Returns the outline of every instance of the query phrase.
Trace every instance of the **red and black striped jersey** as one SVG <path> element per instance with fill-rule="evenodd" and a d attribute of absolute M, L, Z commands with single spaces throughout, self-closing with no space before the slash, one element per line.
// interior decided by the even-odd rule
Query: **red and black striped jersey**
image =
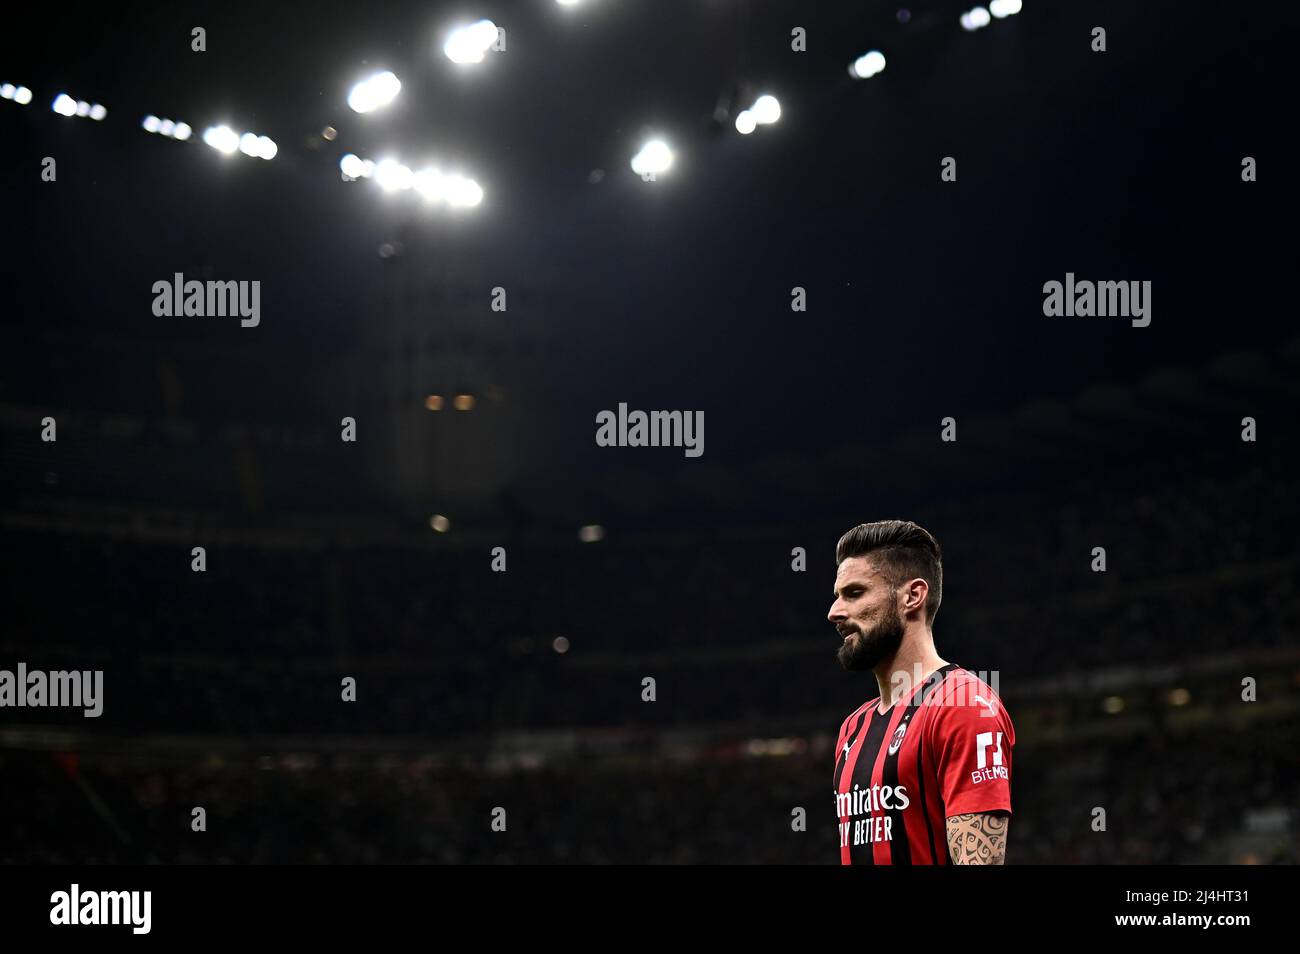
<path fill-rule="evenodd" d="M 841 862 L 845 864 L 950 864 L 946 836 L 947 816 L 997 810 L 1011 811 L 1010 790 L 1014 728 L 1001 700 L 983 680 L 953 663 L 934 671 L 884 713 L 878 711 L 880 697 L 870 700 L 844 720 L 839 731 L 834 779 Z"/>

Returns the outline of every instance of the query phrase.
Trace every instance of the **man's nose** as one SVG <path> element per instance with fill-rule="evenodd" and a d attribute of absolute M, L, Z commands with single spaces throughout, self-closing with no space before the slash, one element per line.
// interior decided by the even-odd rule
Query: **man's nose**
<path fill-rule="evenodd" d="M 840 600 L 837 599 L 832 605 L 828 613 L 827 617 L 830 622 L 837 625 L 848 617 L 843 609 Z"/>

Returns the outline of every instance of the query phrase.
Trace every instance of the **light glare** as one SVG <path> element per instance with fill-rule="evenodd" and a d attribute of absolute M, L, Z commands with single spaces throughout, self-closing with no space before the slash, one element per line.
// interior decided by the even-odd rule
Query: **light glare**
<path fill-rule="evenodd" d="M 445 42 L 443 48 L 444 54 L 455 63 L 479 63 L 496 40 L 499 28 L 490 20 L 484 19 L 470 25 L 453 29 Z"/>
<path fill-rule="evenodd" d="M 780 118 L 781 112 L 779 101 L 773 95 L 764 95 L 759 97 L 751 108 L 755 121 L 760 124 L 769 124 L 774 123 Z"/>
<path fill-rule="evenodd" d="M 672 151 L 664 141 L 657 139 L 647 141 L 631 161 L 633 171 L 642 176 L 656 175 L 667 171 L 671 166 L 674 158 Z"/>
<path fill-rule="evenodd" d="M 237 151 L 241 145 L 241 137 L 226 125 L 210 127 L 203 133 L 203 141 L 210 146 L 223 154 L 230 155 Z"/>

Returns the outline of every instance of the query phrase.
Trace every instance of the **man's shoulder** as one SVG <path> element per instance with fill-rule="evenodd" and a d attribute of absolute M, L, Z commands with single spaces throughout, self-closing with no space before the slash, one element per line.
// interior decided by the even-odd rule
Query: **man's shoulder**
<path fill-rule="evenodd" d="M 852 712 L 842 720 L 840 729 L 841 735 L 845 732 L 857 718 L 874 707 L 878 706 L 880 700 L 880 696 L 876 696 L 864 703 Z"/>
<path fill-rule="evenodd" d="M 946 673 L 941 684 L 926 700 L 929 705 L 945 708 L 982 708 L 993 712 L 1004 708 L 1001 698 L 995 690 L 982 676 L 957 665 Z"/>

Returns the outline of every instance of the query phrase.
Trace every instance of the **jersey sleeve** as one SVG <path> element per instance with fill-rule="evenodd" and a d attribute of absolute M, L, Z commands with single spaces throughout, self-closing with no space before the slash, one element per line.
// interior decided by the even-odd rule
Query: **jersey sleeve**
<path fill-rule="evenodd" d="M 1000 810 L 1011 811 L 1010 791 L 1014 729 L 1000 698 L 981 683 L 973 682 L 959 686 L 934 708 L 930 722 L 930 743 L 937 759 L 937 770 L 945 816 Z"/>

